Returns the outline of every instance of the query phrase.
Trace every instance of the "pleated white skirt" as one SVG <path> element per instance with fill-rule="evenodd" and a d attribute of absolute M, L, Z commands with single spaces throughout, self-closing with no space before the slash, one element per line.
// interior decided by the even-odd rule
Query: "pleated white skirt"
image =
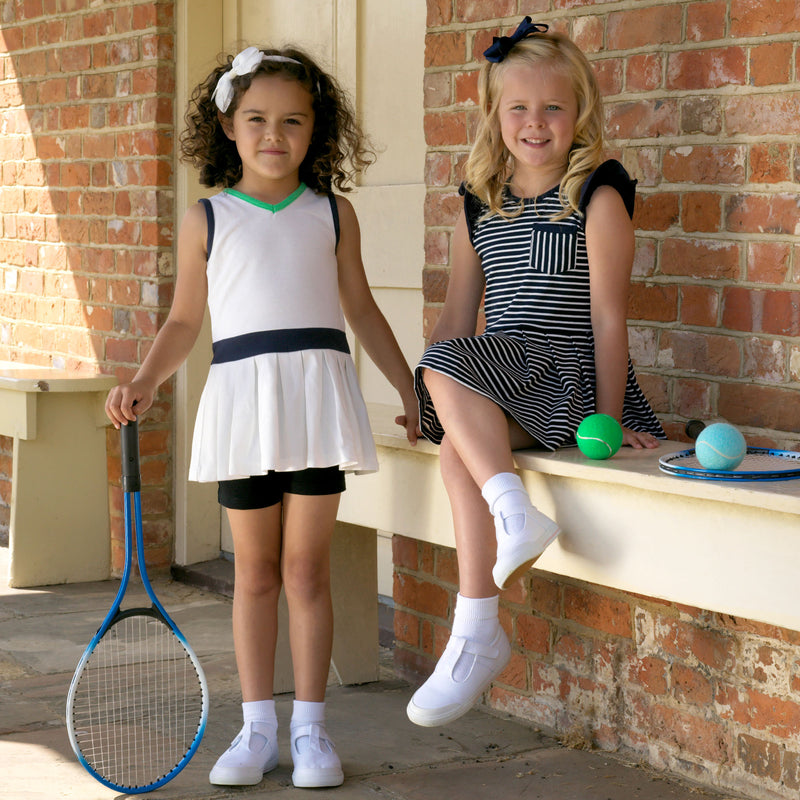
<path fill-rule="evenodd" d="M 194 432 L 189 480 L 204 482 L 235 479 L 264 474 L 269 471 L 295 471 L 313 467 L 339 466 L 343 470 L 359 473 L 374 472 L 378 467 L 377 456 L 366 409 L 358 384 L 355 367 L 351 355 L 333 350 L 305 350 L 285 353 L 268 353 L 234 361 L 212 364 L 199 406 Z"/>

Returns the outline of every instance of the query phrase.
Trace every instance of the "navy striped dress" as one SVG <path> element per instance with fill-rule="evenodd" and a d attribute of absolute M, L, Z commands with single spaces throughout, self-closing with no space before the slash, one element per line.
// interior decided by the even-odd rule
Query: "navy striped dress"
<path fill-rule="evenodd" d="M 428 347 L 415 371 L 415 386 L 419 401 L 422 431 L 427 439 L 438 444 L 445 434 L 422 376 L 425 368 L 448 376 L 497 403 L 548 451 L 573 443 L 576 429 L 586 415 L 596 412 L 596 385 L 594 343 L 591 321 L 589 269 L 583 217 L 577 213 L 553 223 L 550 218 L 562 210 L 557 187 L 538 197 L 524 200 L 523 214 L 510 220 L 497 215 L 481 219 L 488 209 L 473 195 L 465 191 L 465 211 L 471 243 L 481 259 L 485 280 L 485 332 L 480 335 L 441 341 Z M 627 428 L 664 438 L 664 431 L 639 387 L 629 358 L 622 422 Z M 581 194 L 581 211 L 585 209 L 595 189 L 608 184 L 618 190 L 632 216 L 635 184 L 618 161 L 608 160 L 587 178 Z M 517 208 L 519 200 L 509 195 L 505 207 Z"/>

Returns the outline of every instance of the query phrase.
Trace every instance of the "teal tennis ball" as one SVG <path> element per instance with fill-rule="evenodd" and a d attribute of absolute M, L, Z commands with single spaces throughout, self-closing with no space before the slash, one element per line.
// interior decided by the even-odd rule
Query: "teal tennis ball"
<path fill-rule="evenodd" d="M 614 455 L 622 447 L 623 433 L 620 424 L 611 416 L 604 414 L 597 413 L 587 416 L 579 425 L 576 435 L 576 440 L 579 448 L 583 454 L 592 459 L 599 460 L 606 459 Z"/>
<path fill-rule="evenodd" d="M 704 468 L 714 470 L 734 470 L 742 461 L 746 453 L 746 443 L 742 434 L 732 425 L 725 423 L 715 423 L 705 428 L 698 436 L 696 442 L 695 453 L 700 463 Z"/>

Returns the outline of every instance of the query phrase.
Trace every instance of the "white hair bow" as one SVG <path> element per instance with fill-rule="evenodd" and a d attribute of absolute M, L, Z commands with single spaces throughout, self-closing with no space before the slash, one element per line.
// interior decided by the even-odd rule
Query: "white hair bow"
<path fill-rule="evenodd" d="M 246 48 L 236 55 L 231 64 L 231 68 L 220 77 L 211 98 L 222 112 L 226 112 L 234 96 L 233 77 L 242 76 L 252 74 L 263 60 L 302 64 L 295 59 L 278 55 L 265 55 L 259 48 L 252 46 Z"/>

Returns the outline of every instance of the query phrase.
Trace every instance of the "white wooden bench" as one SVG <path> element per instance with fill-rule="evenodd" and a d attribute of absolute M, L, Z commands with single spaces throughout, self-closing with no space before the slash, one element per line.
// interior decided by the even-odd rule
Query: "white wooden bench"
<path fill-rule="evenodd" d="M 83 375 L 40 367 L 3 366 L 0 370 L 0 434 L 13 438 L 11 502 L 9 532 L 9 586 L 21 587 L 107 579 L 110 573 L 110 536 L 104 402 L 107 392 L 117 382 L 113 376 Z"/>
<path fill-rule="evenodd" d="M 625 447 L 609 461 L 590 461 L 574 447 L 551 453 L 519 451 L 515 461 L 536 505 L 559 522 L 563 533 L 538 561 L 537 568 L 601 585 L 800 630 L 800 481 L 737 484 L 683 479 L 661 473 L 657 463 L 661 454 L 687 448 L 685 443 L 665 442 L 655 451 L 636 451 Z M 424 441 L 409 446 L 402 429 L 394 424 L 395 408 L 377 405 L 369 409 L 381 465 L 379 473 L 350 479 L 338 516 L 342 521 L 454 548 L 449 504 L 438 471 L 438 448 Z"/>

